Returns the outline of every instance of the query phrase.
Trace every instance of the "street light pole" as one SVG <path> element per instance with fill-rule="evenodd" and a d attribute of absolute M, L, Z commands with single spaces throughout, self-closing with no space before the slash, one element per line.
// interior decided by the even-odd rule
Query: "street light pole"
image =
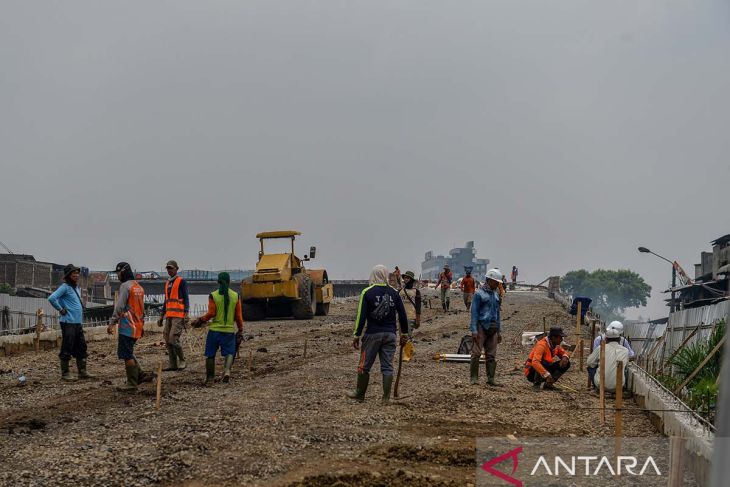
<path fill-rule="evenodd" d="M 670 307 L 670 313 L 673 313 L 675 310 L 675 298 L 676 294 L 674 290 L 676 286 L 676 282 L 677 272 L 674 262 L 660 255 L 653 252 L 645 247 L 638 247 L 638 251 L 641 253 L 649 253 L 654 255 L 664 260 L 672 265 L 672 287 Z"/>

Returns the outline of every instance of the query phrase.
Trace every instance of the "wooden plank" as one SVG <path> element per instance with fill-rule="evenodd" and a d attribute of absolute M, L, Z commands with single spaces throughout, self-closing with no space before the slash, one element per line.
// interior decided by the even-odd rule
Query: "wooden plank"
<path fill-rule="evenodd" d="M 599 395 L 600 417 L 601 424 L 604 425 L 606 421 L 605 406 L 606 405 L 605 398 L 605 340 L 602 340 L 600 344 L 600 361 L 599 365 L 600 383 Z"/>
<path fill-rule="evenodd" d="M 677 396 L 681 391 L 702 369 L 712 358 L 720 349 L 724 343 L 727 336 L 728 335 L 724 335 L 718 343 L 708 355 L 700 364 L 685 380 L 682 384 L 675 389 L 673 393 Z"/>
<path fill-rule="evenodd" d="M 582 302 L 579 301 L 577 305 L 576 326 L 576 344 L 579 348 L 578 354 L 579 356 L 579 370 L 582 371 L 584 370 L 583 365 L 583 350 L 582 335 L 581 322 L 582 306 Z"/>
<path fill-rule="evenodd" d="M 162 376 L 162 365 L 160 362 L 158 365 L 157 375 L 156 394 L 156 409 L 160 410 L 161 402 L 161 398 Z"/>
<path fill-rule="evenodd" d="M 623 405 L 623 390 L 624 368 L 624 363 L 620 361 L 617 363 L 616 376 L 615 403 L 615 417 L 614 421 L 615 437 L 615 452 L 616 456 L 619 456 L 621 451 L 621 439 L 623 435 L 622 413 Z"/>

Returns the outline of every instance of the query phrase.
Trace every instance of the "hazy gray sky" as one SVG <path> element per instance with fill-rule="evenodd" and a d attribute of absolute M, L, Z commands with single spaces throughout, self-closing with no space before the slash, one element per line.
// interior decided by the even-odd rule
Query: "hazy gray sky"
<path fill-rule="evenodd" d="M 187 268 L 252 268 L 256 259 L 258 230 L 293 228 L 304 232 L 301 248 L 318 245 L 318 261 L 335 278 L 362 278 L 376 262 L 417 270 L 426 250 L 445 253 L 454 245 L 475 239 L 480 255 L 503 269 L 519 264 L 522 278 L 534 282 L 578 268 L 632 268 L 655 288 L 648 312 L 655 318 L 665 313 L 660 294 L 672 274 L 667 263 L 635 251 L 640 244 L 678 261 L 690 272 L 710 240 L 730 231 L 728 200 L 730 135 L 730 8 L 726 1 L 359 1 L 254 1 L 34 2 L 4 0 L 0 5 L 0 55 L 1 239 L 16 252 L 32 253 L 41 259 L 107 269 L 123 258 L 139 269 L 158 269 L 171 257 Z"/>

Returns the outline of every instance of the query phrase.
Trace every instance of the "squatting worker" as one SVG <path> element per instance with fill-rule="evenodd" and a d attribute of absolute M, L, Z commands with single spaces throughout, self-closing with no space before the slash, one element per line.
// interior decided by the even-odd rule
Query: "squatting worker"
<path fill-rule="evenodd" d="M 183 348 L 180 342 L 180 338 L 188 319 L 189 307 L 189 296 L 186 281 L 177 274 L 179 269 L 176 260 L 169 260 L 166 265 L 169 278 L 165 285 L 165 300 L 158 326 L 163 326 L 163 336 L 167 349 L 169 365 L 162 370 L 169 371 L 182 370 L 186 368 Z"/>
<path fill-rule="evenodd" d="M 606 340 L 610 330 L 614 329 L 617 331 L 619 338 L 618 343 L 627 349 L 629 361 L 635 359 L 635 354 L 628 339 L 623 336 L 624 330 L 624 325 L 619 321 L 613 321 L 606 327 L 606 333 L 598 335 L 595 339 L 593 345 L 593 351 L 599 348 L 601 341 Z M 598 367 L 597 365 L 593 366 L 589 365 L 587 367 L 588 376 L 592 382 Z"/>
<path fill-rule="evenodd" d="M 548 336 L 541 339 L 534 346 L 525 364 L 524 373 L 528 381 L 532 382 L 535 389 L 539 390 L 544 381 L 543 389 L 555 389 L 554 384 L 570 367 L 569 354 L 560 346 L 565 335 L 561 327 L 551 327 Z"/>
<path fill-rule="evenodd" d="M 450 306 L 450 300 L 449 293 L 450 289 L 453 279 L 453 274 L 450 269 L 450 267 L 447 263 L 443 268 L 443 271 L 439 275 L 439 277 L 436 286 L 437 289 L 440 289 L 440 295 L 442 307 L 444 311 L 448 311 Z"/>
<path fill-rule="evenodd" d="M 620 342 L 621 338 L 618 328 L 610 327 L 606 330 L 605 339 L 606 343 L 605 348 L 605 389 L 610 392 L 615 392 L 616 388 L 616 373 L 618 362 L 624 363 L 624 371 L 627 372 L 626 367 L 629 361 L 629 353 L 626 347 L 622 346 Z M 595 369 L 600 365 L 600 344 L 588 357 L 586 362 L 588 367 Z M 600 374 L 594 373 L 592 379 L 594 386 L 599 389 L 601 380 Z"/>
<path fill-rule="evenodd" d="M 220 272 L 217 281 L 220 288 L 209 295 L 208 306 L 208 312 L 203 316 L 195 320 L 191 325 L 196 328 L 209 321 L 209 328 L 206 338 L 205 350 L 206 364 L 206 374 L 205 385 L 211 385 L 215 378 L 215 358 L 219 347 L 224 361 L 224 369 L 223 382 L 230 382 L 231 368 L 235 357 L 237 345 L 242 335 L 243 328 L 242 305 L 238 293 L 230 289 L 230 275 L 226 272 Z"/>
<path fill-rule="evenodd" d="M 359 302 L 354 332 L 353 345 L 356 350 L 361 350 L 358 366 L 357 386 L 355 391 L 348 393 L 348 397 L 363 402 L 369 381 L 369 373 L 376 357 L 379 357 L 383 382 L 383 392 L 382 401 L 386 403 L 390 401 L 390 395 L 393 378 L 393 358 L 397 347 L 396 328 L 396 317 L 400 325 L 400 346 L 407 344 L 408 320 L 403 302 L 398 292 L 387 284 L 388 276 L 387 268 L 382 265 L 376 265 L 372 270 L 370 276 L 370 285 L 361 294 Z M 362 348 L 360 343 L 362 335 Z"/>
<path fill-rule="evenodd" d="M 470 311 L 473 298 L 474 294 L 476 290 L 476 282 L 472 275 L 472 269 L 466 269 L 466 276 L 462 280 L 460 284 L 460 288 L 463 294 L 463 300 L 467 311 Z"/>
<path fill-rule="evenodd" d="M 472 302 L 470 328 L 472 336 L 472 346 L 470 366 L 471 385 L 478 385 L 479 364 L 482 350 L 484 350 L 486 362 L 487 384 L 491 386 L 502 386 L 495 381 L 496 369 L 496 359 L 497 347 L 501 340 L 500 296 L 497 290 L 502 277 L 501 273 L 496 269 L 491 269 L 486 273 L 484 285 L 475 294 Z"/>
<path fill-rule="evenodd" d="M 111 319 L 107 330 L 108 334 L 113 334 L 115 326 L 118 326 L 118 343 L 117 352 L 118 358 L 124 361 L 127 380 L 124 386 L 118 387 L 119 390 L 135 392 L 140 382 L 149 381 L 154 376 L 145 374 L 142 370 L 139 362 L 134 355 L 134 347 L 137 341 L 143 335 L 144 317 L 144 290 L 135 279 L 130 265 L 125 262 L 119 262 L 115 269 L 118 278 L 121 283 Z"/>
<path fill-rule="evenodd" d="M 403 302 L 407 316 L 409 325 L 408 336 L 412 337 L 413 329 L 420 328 L 421 317 L 422 297 L 419 289 L 415 288 L 415 275 L 413 271 L 407 271 L 402 277 L 403 287 L 400 289 L 399 294 Z"/>
<path fill-rule="evenodd" d="M 49 303 L 62 315 L 59 319 L 62 337 L 61 349 L 59 354 L 62 380 L 67 381 L 75 381 L 76 379 L 69 370 L 69 363 L 71 356 L 75 358 L 78 371 L 78 378 L 83 379 L 93 378 L 87 371 L 87 346 L 82 325 L 83 317 L 83 308 L 80 291 L 78 285 L 80 274 L 80 268 L 70 264 L 64 267 L 64 282 L 48 299 Z"/>

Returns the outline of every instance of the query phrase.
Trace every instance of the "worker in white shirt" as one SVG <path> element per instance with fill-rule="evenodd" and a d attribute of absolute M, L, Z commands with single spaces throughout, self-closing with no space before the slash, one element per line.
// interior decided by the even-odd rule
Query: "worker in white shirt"
<path fill-rule="evenodd" d="M 628 339 L 623 337 L 624 329 L 624 325 L 619 321 L 613 321 L 606 327 L 606 332 L 610 329 L 617 330 L 620 338 L 619 343 L 628 350 L 628 355 L 630 360 L 634 360 L 635 354 Z M 593 345 L 593 350 L 600 348 L 600 344 L 606 337 L 606 333 L 602 334 L 599 334 L 595 339 Z M 588 366 L 587 369 L 588 375 L 590 380 L 593 381 L 597 368 Z"/>
<path fill-rule="evenodd" d="M 618 363 L 623 362 L 625 371 L 629 361 L 629 353 L 627 348 L 620 343 L 621 338 L 619 332 L 616 328 L 608 328 L 605 335 L 606 346 L 605 347 L 605 390 L 611 392 L 615 392 L 616 386 L 616 372 Z M 599 346 L 594 349 L 587 359 L 587 366 L 596 370 L 600 364 L 600 341 Z M 600 388 L 600 374 L 594 374 L 593 378 L 593 382 L 596 388 Z"/>

